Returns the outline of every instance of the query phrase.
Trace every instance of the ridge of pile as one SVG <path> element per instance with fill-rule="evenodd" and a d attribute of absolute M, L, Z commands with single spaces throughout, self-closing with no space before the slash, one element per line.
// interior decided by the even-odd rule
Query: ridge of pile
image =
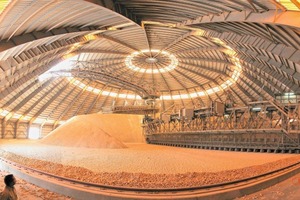
<path fill-rule="evenodd" d="M 114 136 L 118 132 L 122 135 L 122 127 L 117 126 L 119 118 L 126 118 L 126 116 L 115 115 L 93 114 L 88 115 L 82 115 L 76 116 L 70 119 L 64 124 L 59 127 L 50 133 L 45 137 L 41 141 L 41 143 L 51 145 L 74 147 L 97 148 L 109 148 L 113 149 L 118 148 L 126 148 L 126 145 L 119 139 L 111 135 L 108 131 L 113 132 Z M 126 123 L 122 119 L 122 124 Z M 102 128 L 106 126 L 106 131 Z"/>

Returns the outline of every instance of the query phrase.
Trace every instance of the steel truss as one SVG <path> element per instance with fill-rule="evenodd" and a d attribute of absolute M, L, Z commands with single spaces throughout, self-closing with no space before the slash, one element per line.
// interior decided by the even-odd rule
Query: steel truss
<path fill-rule="evenodd" d="M 226 109 L 226 115 L 218 116 L 199 116 L 192 120 L 177 120 L 168 122 L 158 121 L 144 124 L 144 133 L 148 143 L 188 147 L 246 151 L 275 152 L 279 151 L 288 152 L 299 152 L 300 148 L 300 103 L 294 104 L 282 105 L 277 102 L 263 101 L 265 102 L 253 103 L 248 107 Z M 255 110 L 259 107 L 259 111 Z"/>
<path fill-rule="evenodd" d="M 119 113 L 136 114 L 141 114 L 146 115 L 150 114 L 154 115 L 159 109 L 155 107 L 147 105 L 143 105 L 139 106 L 116 106 L 112 108 L 112 112 L 115 113 Z"/>

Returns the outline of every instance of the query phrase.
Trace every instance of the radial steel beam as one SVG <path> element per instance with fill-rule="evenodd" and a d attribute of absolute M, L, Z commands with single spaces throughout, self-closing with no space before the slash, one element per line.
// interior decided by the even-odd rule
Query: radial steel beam
<path fill-rule="evenodd" d="M 41 101 L 45 98 L 45 95 L 49 94 L 54 90 L 55 90 L 56 87 L 64 81 L 62 79 L 60 82 L 59 80 L 56 84 L 55 83 L 52 87 L 47 93 L 47 94 L 41 96 L 32 104 L 31 105 L 28 109 L 26 109 L 24 113 L 22 113 L 23 116 L 27 116 Z M 17 121 L 18 123 L 21 119 L 22 121 L 22 117 L 18 119 Z"/>
<path fill-rule="evenodd" d="M 252 81 L 255 85 L 256 83 L 256 86 L 261 88 L 261 93 L 263 90 L 265 96 L 266 93 L 269 97 L 268 100 L 273 99 L 274 97 L 274 93 L 266 86 L 256 78 L 245 71 L 243 73 L 246 78 L 250 81 Z"/>
<path fill-rule="evenodd" d="M 43 127 L 43 126 L 52 115 L 60 106 L 62 102 L 63 102 L 74 92 L 77 87 L 75 85 L 69 92 L 65 94 L 65 95 L 59 104 L 59 105 L 54 108 L 49 114 L 43 124 L 41 124 L 41 127 Z"/>
<path fill-rule="evenodd" d="M 242 65 L 244 63 L 248 64 L 247 63 L 256 67 L 268 74 L 275 78 L 276 79 L 280 82 L 282 83 L 291 90 L 297 92 L 299 92 L 300 90 L 300 86 L 294 83 L 281 74 L 276 71 L 271 69 L 267 66 L 260 62 L 254 60 L 249 57 L 244 56 L 246 57 L 241 56 L 243 57 L 239 57 L 241 61 Z"/>
<path fill-rule="evenodd" d="M 108 81 L 112 81 L 113 84 L 121 87 L 125 87 L 136 92 L 137 92 L 141 97 L 150 96 L 152 95 L 145 89 L 138 85 L 133 84 L 133 83 L 123 79 L 121 79 L 112 75 L 97 71 L 87 70 L 78 69 L 75 69 L 71 70 L 61 70 L 53 72 L 50 72 L 55 75 L 64 76 L 70 74 L 71 76 L 71 73 L 73 77 L 88 78 L 92 80 L 98 80 L 102 82 Z"/>
<path fill-rule="evenodd" d="M 293 19 L 297 19 L 299 16 L 298 12 L 290 11 L 271 10 L 261 13 L 255 13 L 253 12 L 247 15 L 246 16 L 244 11 L 223 12 L 223 15 L 204 16 L 200 16 L 195 19 L 187 20 L 180 23 L 176 24 L 176 27 L 194 25 L 199 25 L 207 23 L 224 22 L 234 22 L 238 21 L 249 22 L 259 23 L 270 24 L 278 24 L 288 26 L 296 27 L 300 27 L 300 20 L 290 20 Z"/>
<path fill-rule="evenodd" d="M 3 106 L 0 107 L 5 108 L 12 104 L 12 103 L 18 99 L 25 93 L 30 89 L 34 87 L 35 84 L 38 84 L 38 80 L 35 80 L 27 86 L 21 90 L 16 94 L 15 94 L 13 98 L 9 99 Z"/>
<path fill-rule="evenodd" d="M 72 52 L 73 53 L 77 54 L 82 53 L 92 53 L 107 54 L 114 54 L 125 55 L 129 55 L 130 53 L 125 52 L 111 51 L 107 50 L 95 49 L 87 49 L 83 48 L 85 49 L 80 49 L 76 51 Z"/>
<path fill-rule="evenodd" d="M 113 0 L 83 0 L 85 1 L 99 5 L 103 7 L 105 7 L 111 10 L 115 9 L 114 8 L 114 4 Z"/>
<path fill-rule="evenodd" d="M 26 67 L 22 67 L 21 69 L 10 75 L 6 77 L 5 78 L 2 82 L 4 82 L 4 84 L 8 84 L 8 83 L 12 86 L 17 83 L 21 82 L 22 84 L 26 83 L 28 79 L 25 78 L 29 76 L 33 78 L 33 75 L 39 76 L 38 75 L 43 73 L 49 69 L 51 67 L 58 63 L 61 60 L 56 58 L 59 55 L 64 55 L 68 48 L 68 45 L 64 47 L 57 47 L 59 48 L 53 50 L 52 48 L 48 53 L 52 52 L 50 53 L 52 54 L 44 54 L 47 56 L 41 56 L 37 59 L 31 62 L 28 63 Z M 17 66 L 11 66 L 7 71 L 14 67 L 19 68 L 20 68 L 17 64 Z M 49 63 L 54 63 L 53 65 L 49 64 L 48 65 L 49 60 L 54 60 Z M 26 60 L 23 61 L 30 61 L 30 59 Z M 35 67 L 38 66 L 41 65 L 41 67 Z M 1 97 L 1 92 L 0 95 Z"/>
<path fill-rule="evenodd" d="M 14 30 L 9 37 L 8 40 L 10 40 L 19 29 L 27 22 L 36 15 L 41 12 L 45 9 L 52 4 L 54 3 L 50 1 L 49 2 L 42 6 L 36 10 L 34 11 L 36 12 L 31 13 L 31 15 L 25 19 L 23 19 L 22 23 L 19 24 L 18 27 L 14 28 Z"/>
<path fill-rule="evenodd" d="M 66 42 L 64 40 L 56 41 L 53 42 L 47 45 L 47 48 L 45 45 L 41 45 L 33 49 L 35 49 L 36 50 L 30 49 L 26 50 L 21 53 L 17 55 L 14 55 L 11 62 L 10 67 L 8 67 L 3 71 L 7 71 L 13 69 L 11 68 L 15 68 L 20 69 L 12 73 L 4 73 L 7 74 L 5 78 L 9 80 L 13 80 L 18 79 L 25 73 L 23 72 L 29 71 L 35 67 L 35 65 L 36 65 L 44 61 L 51 60 L 48 58 L 52 58 L 48 55 L 55 55 L 61 53 L 63 54 L 68 51 L 71 46 L 75 43 L 80 42 L 80 40 L 78 39 L 71 39 Z M 27 61 L 28 63 L 30 63 L 23 67 L 21 67 L 22 63 L 26 63 Z M 22 55 L 26 55 L 27 56 L 22 56 Z M 18 61 L 21 60 L 21 63 Z"/>
<path fill-rule="evenodd" d="M 269 79 L 265 74 L 266 73 L 261 73 L 264 71 L 262 70 L 258 70 L 258 68 L 253 69 L 250 65 L 243 65 L 244 70 L 248 71 L 247 72 L 247 73 L 251 72 L 255 74 L 260 77 L 270 85 L 275 88 L 273 89 L 276 90 L 277 93 L 283 93 L 284 91 L 283 89 L 274 82 Z"/>
<path fill-rule="evenodd" d="M 226 48 L 219 46 L 212 46 L 208 47 L 204 47 L 194 48 L 182 50 L 177 51 L 173 52 L 172 53 L 180 55 L 181 54 L 195 52 L 199 52 L 214 51 L 222 51 L 226 50 Z"/>
<path fill-rule="evenodd" d="M 68 82 L 68 83 L 64 85 L 66 86 L 63 86 L 60 90 L 56 92 L 56 94 L 51 97 L 34 115 L 30 120 L 29 123 L 29 125 L 33 123 L 32 122 L 47 108 L 56 98 L 59 98 L 57 97 L 63 93 L 61 92 L 64 92 L 67 87 L 72 83 Z M 60 85 L 62 82 L 63 81 L 60 81 Z"/>
<path fill-rule="evenodd" d="M 249 89 L 259 97 L 262 96 L 260 92 L 258 92 L 256 88 L 251 84 L 253 84 L 253 80 L 250 81 L 250 83 L 248 82 L 250 80 L 248 79 L 247 79 L 246 75 L 244 75 L 244 74 L 240 76 L 239 79 L 239 80 L 245 84 L 248 88 L 243 87 L 245 88 L 245 90 L 249 91 Z M 256 99 L 254 100 L 259 100 L 258 98 L 253 97 L 253 95 L 251 95 L 253 99 L 254 98 Z M 263 86 L 263 85 L 258 86 L 257 84 L 255 85 L 259 88 Z M 247 80 L 249 80 L 248 81 L 245 81 Z"/>
<path fill-rule="evenodd" d="M 150 45 L 149 37 L 147 33 L 146 29 L 144 25 L 144 24 L 143 22 L 142 26 L 145 39 L 147 43 L 148 49 L 151 50 L 152 49 Z M 151 51 L 149 52 L 152 57 L 152 52 Z"/>
<path fill-rule="evenodd" d="M 90 105 L 86 110 L 84 113 L 85 114 L 86 114 L 90 113 L 92 109 L 95 105 L 101 95 L 100 91 L 95 97 L 93 101 Z"/>
<path fill-rule="evenodd" d="M 78 99 L 78 97 L 82 95 L 87 87 L 88 85 L 87 83 L 84 89 L 83 87 L 80 91 L 72 100 L 59 116 L 57 120 L 55 121 L 53 125 L 53 129 L 55 129 L 62 118 L 71 108 Z M 74 89 L 78 87 L 74 85 Z"/>
<path fill-rule="evenodd" d="M 54 79 L 55 78 L 52 78 L 50 79 L 45 82 L 39 87 L 26 97 L 19 103 L 13 108 L 12 108 L 11 112 L 16 112 L 21 108 L 29 101 L 40 92 L 51 84 Z"/>
<path fill-rule="evenodd" d="M 163 81 L 167 87 L 167 88 L 170 94 L 171 92 L 170 85 L 169 84 L 163 74 L 164 73 L 159 73 L 159 74 L 162 78 Z M 147 73 L 144 72 L 142 77 L 141 78 L 139 82 L 141 83 L 143 80 L 143 76 Z"/>
<path fill-rule="evenodd" d="M 181 68 L 184 69 L 186 71 L 196 74 L 201 77 L 206 79 L 206 80 L 214 82 L 216 80 L 206 75 L 202 74 L 190 69 L 186 68 Z M 176 68 L 175 70 L 176 72 L 184 76 L 185 78 L 186 76 L 186 75 L 178 70 Z M 197 81 L 193 80 L 194 83 Z M 199 85 L 199 84 L 200 83 L 196 84 Z M 190 77 L 189 80 L 191 79 Z"/>
<path fill-rule="evenodd" d="M 286 11 L 287 9 L 276 0 L 269 0 L 270 2 L 276 6 L 276 8 L 278 8 L 282 10 L 282 11 Z"/>
<path fill-rule="evenodd" d="M 141 19 L 134 13 L 129 9 L 128 9 L 123 5 L 116 0 L 113 0 L 114 4 L 114 11 L 126 17 L 134 22 L 139 25 L 141 25 Z"/>
<path fill-rule="evenodd" d="M 255 13 L 259 12 L 255 6 L 255 3 L 254 5 L 253 0 L 247 0 L 247 1 L 251 6 L 254 12 L 257 12 Z"/>
<path fill-rule="evenodd" d="M 87 34 L 98 30 L 98 28 L 96 27 L 87 27 L 83 28 L 75 27 L 65 27 L 67 28 L 62 28 L 54 29 L 50 31 L 46 32 L 40 31 L 28 33 L 25 34 L 20 36 L 16 36 L 12 37 L 9 41 L 4 40 L 0 41 L 0 52 L 4 51 L 17 46 L 20 45 L 37 40 L 45 38 L 54 37 L 70 33 L 78 33 Z"/>
<path fill-rule="evenodd" d="M 85 102 L 86 104 L 86 100 L 94 93 L 90 92 L 82 99 L 81 98 L 81 102 L 78 106 L 77 104 L 77 108 L 72 114 L 72 116 L 77 116 L 81 108 L 82 109 Z M 79 101 L 78 102 L 79 104 Z"/>
<path fill-rule="evenodd" d="M 247 105 L 247 102 L 242 98 L 241 98 L 239 94 L 230 87 L 229 86 L 229 90 L 235 94 L 241 102 L 245 105 Z"/>
<path fill-rule="evenodd" d="M 100 37 L 111 41 L 122 45 L 125 47 L 126 47 L 135 51 L 139 51 L 139 49 L 137 49 L 134 47 L 130 45 L 125 42 L 119 40 L 115 38 L 111 37 L 107 35 L 101 35 Z"/>
<path fill-rule="evenodd" d="M 188 57 L 183 57 L 177 56 L 177 58 L 180 62 L 182 60 L 186 60 L 190 61 L 190 60 L 203 62 L 216 63 L 220 64 L 233 65 L 233 64 L 229 62 L 224 60 L 208 59 L 204 58 Z"/>
<path fill-rule="evenodd" d="M 280 70 L 281 70 L 290 76 L 298 80 L 300 80 L 300 73 L 282 63 L 274 59 L 264 55 L 260 54 L 254 57 L 255 60 L 259 60 L 260 59 L 272 65 Z M 236 50 L 242 54 L 239 55 L 243 55 L 242 53 L 246 54 L 247 55 L 256 55 L 257 53 L 249 49 L 237 47 L 235 47 Z"/>
<path fill-rule="evenodd" d="M 4 98 L 8 95 L 13 91 L 17 89 L 21 85 L 27 82 L 28 81 L 32 80 L 33 78 L 36 79 L 38 75 L 43 73 L 49 69 L 53 66 L 57 64 L 63 60 L 61 59 L 56 59 L 41 67 L 35 70 L 31 73 L 23 77 L 16 82 L 12 85 L 4 90 L 0 92 L 0 98 Z"/>
<path fill-rule="evenodd" d="M 235 84 L 238 88 L 239 89 L 252 101 L 254 101 L 254 99 L 252 95 L 243 87 L 237 82 L 235 82 Z"/>
<path fill-rule="evenodd" d="M 194 67 L 202 70 L 205 70 L 219 74 L 221 74 L 219 75 L 226 73 L 224 72 L 226 71 L 222 70 L 215 69 L 201 65 L 186 63 L 181 62 L 179 66 L 178 67 L 189 71 L 194 73 L 200 76 L 202 76 L 204 75 L 199 72 L 189 68 L 188 67 Z M 185 66 L 189 66 L 187 67 Z"/>
<path fill-rule="evenodd" d="M 186 33 L 175 40 L 169 44 L 165 47 L 164 46 L 163 51 L 164 49 L 168 49 L 173 46 L 177 44 L 181 41 L 191 36 L 193 33 L 191 30 L 190 32 Z"/>

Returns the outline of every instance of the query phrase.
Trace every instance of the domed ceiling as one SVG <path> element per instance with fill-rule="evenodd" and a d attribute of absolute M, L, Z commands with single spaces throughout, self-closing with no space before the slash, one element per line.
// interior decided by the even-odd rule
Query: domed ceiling
<path fill-rule="evenodd" d="M 237 106 L 244 106 L 252 101 L 273 99 L 277 94 L 300 92 L 300 3 L 296 0 L 287 1 L 273 0 L 216 0 L 212 1 L 202 0 L 185 1 L 177 0 L 91 0 L 87 1 L 79 0 L 49 1 L 15 0 L 1 4 L 0 29 L 0 116 L 3 122 L 21 122 L 43 124 L 57 124 L 76 115 L 98 112 L 116 106 L 145 105 L 144 99 L 157 97 L 157 105 L 162 112 L 173 106 L 189 108 L 205 107 L 212 101 L 226 102 L 230 100 Z"/>

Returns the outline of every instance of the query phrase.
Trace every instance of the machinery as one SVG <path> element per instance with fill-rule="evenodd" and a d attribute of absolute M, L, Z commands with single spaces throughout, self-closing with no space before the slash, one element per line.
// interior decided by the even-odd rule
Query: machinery
<path fill-rule="evenodd" d="M 211 107 L 207 107 L 193 110 L 193 118 L 181 117 L 175 114 L 170 116 L 170 121 L 162 123 L 148 123 L 144 128 L 145 137 L 149 143 L 176 146 L 212 149 L 244 151 L 275 152 L 281 152 L 300 153 L 300 104 L 298 100 L 291 103 L 284 103 L 274 100 L 272 101 L 265 101 L 249 102 L 248 106 L 240 107 L 231 107 L 227 108 L 219 102 L 212 102 Z"/>

